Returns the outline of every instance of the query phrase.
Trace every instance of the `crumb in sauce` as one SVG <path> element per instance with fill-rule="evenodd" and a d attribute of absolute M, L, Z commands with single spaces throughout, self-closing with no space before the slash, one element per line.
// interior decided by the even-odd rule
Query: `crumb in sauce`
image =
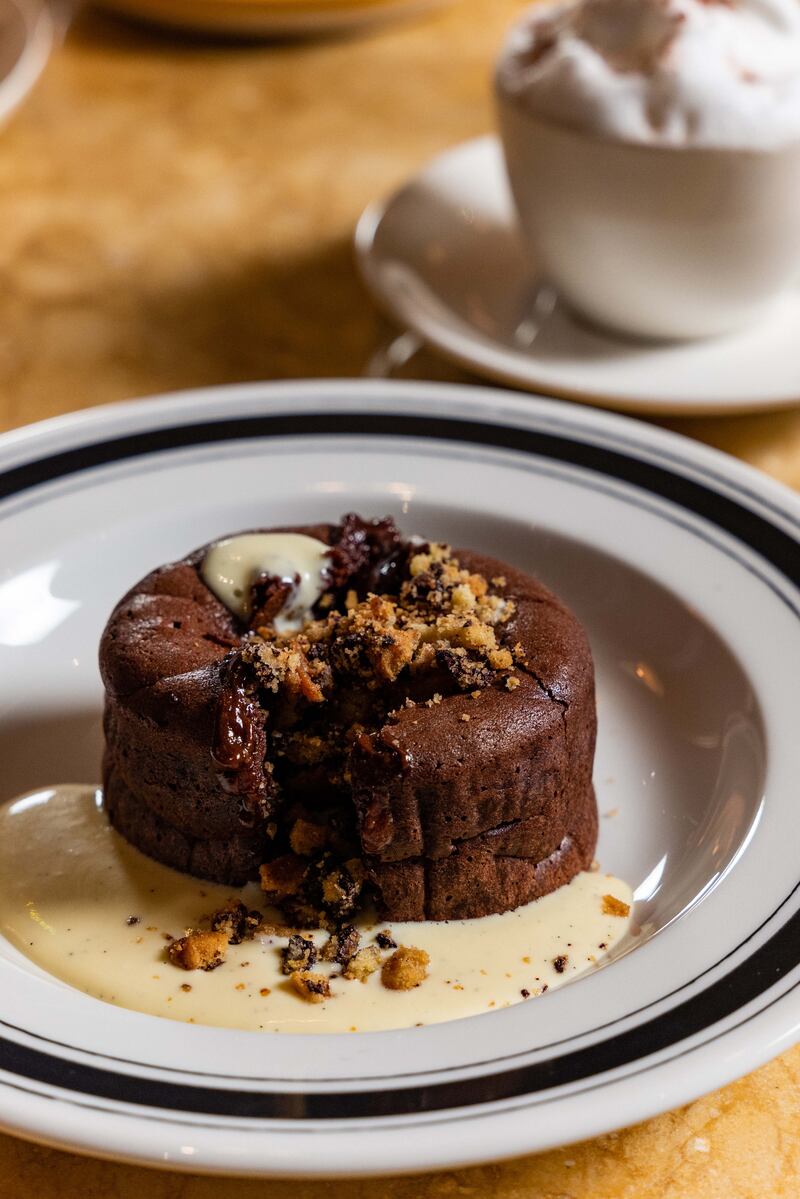
<path fill-rule="evenodd" d="M 629 915 L 630 911 L 630 905 L 610 894 L 607 894 L 602 897 L 602 909 L 604 914 L 619 917 L 625 917 Z"/>
<path fill-rule="evenodd" d="M 185 970 L 201 969 L 207 971 L 215 969 L 223 963 L 228 944 L 227 935 L 223 932 L 201 932 L 187 933 L 189 934 L 170 943 L 166 950 L 171 963 Z"/>
<path fill-rule="evenodd" d="M 291 982 L 300 997 L 307 1002 L 320 1003 L 332 997 L 328 978 L 324 975 L 317 973 L 305 971 L 298 971 L 291 974 Z"/>
<path fill-rule="evenodd" d="M 430 959 L 426 951 L 413 947 L 400 946 L 383 964 L 381 977 L 384 986 L 392 990 L 409 990 L 421 984 L 427 976 Z"/>

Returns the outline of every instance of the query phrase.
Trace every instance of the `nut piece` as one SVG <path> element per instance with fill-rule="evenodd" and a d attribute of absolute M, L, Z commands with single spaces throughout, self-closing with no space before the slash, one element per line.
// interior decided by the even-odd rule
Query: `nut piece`
<path fill-rule="evenodd" d="M 349 961 L 343 973 L 344 978 L 353 979 L 365 983 L 368 977 L 380 967 L 381 957 L 380 952 L 376 946 L 367 946 L 355 954 Z"/>
<path fill-rule="evenodd" d="M 242 902 L 236 902 L 228 908 L 222 909 L 212 915 L 211 920 L 211 928 L 215 931 L 224 932 L 230 944 L 239 944 L 246 940 L 252 939 L 262 920 L 262 913 L 256 910 L 249 910 Z"/>
<path fill-rule="evenodd" d="M 227 933 L 220 931 L 190 933 L 172 942 L 167 948 L 168 959 L 175 965 L 186 970 L 202 969 L 208 971 L 216 968 L 223 963 L 228 943 Z"/>
<path fill-rule="evenodd" d="M 322 904 L 325 910 L 337 919 L 347 918 L 357 907 L 362 888 L 363 872 L 359 859 L 350 859 L 342 866 L 338 866 L 322 876 L 321 883 Z"/>
<path fill-rule="evenodd" d="M 629 915 L 630 911 L 630 905 L 610 894 L 607 894 L 602 897 L 602 910 L 604 914 L 620 917 L 625 917 Z"/>
<path fill-rule="evenodd" d="M 328 977 L 318 973 L 299 971 L 291 974 L 291 982 L 300 997 L 310 1003 L 319 1003 L 332 997 Z"/>
<path fill-rule="evenodd" d="M 427 970 L 430 960 L 428 953 L 415 947 L 400 946 L 383 964 L 381 977 L 383 985 L 392 990 L 409 990 L 419 985 L 427 976 Z"/>
<path fill-rule="evenodd" d="M 262 922 L 259 926 L 258 933 L 266 937 L 288 937 L 292 935 L 294 931 L 294 926 L 269 922 Z"/>
<path fill-rule="evenodd" d="M 300 818 L 295 821 L 290 834 L 290 846 L 294 853 L 305 857 L 312 856 L 315 852 L 324 848 L 327 840 L 327 830 L 325 826 Z"/>
<path fill-rule="evenodd" d="M 268 894 L 278 897 L 293 895 L 299 891 L 308 868 L 308 863 L 301 858 L 293 854 L 288 854 L 261 865 L 260 870 L 261 889 Z"/>
<path fill-rule="evenodd" d="M 288 944 L 282 951 L 282 970 L 284 974 L 292 974 L 299 971 L 305 971 L 315 964 L 317 958 L 316 947 L 311 940 L 295 934 L 290 936 Z"/>
<path fill-rule="evenodd" d="M 322 948 L 319 955 L 322 960 L 330 962 L 336 962 L 344 966 L 357 953 L 360 941 L 360 935 L 354 926 L 346 925 L 334 932 Z"/>

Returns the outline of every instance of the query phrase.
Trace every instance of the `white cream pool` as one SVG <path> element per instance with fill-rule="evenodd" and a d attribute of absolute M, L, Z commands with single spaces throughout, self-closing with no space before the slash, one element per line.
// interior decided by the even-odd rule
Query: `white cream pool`
<path fill-rule="evenodd" d="M 300 998 L 280 969 L 285 938 L 265 936 L 229 948 L 225 964 L 210 972 L 181 970 L 166 959 L 168 936 L 177 937 L 235 897 L 264 912 L 263 898 L 255 884 L 238 891 L 196 880 L 152 861 L 127 844 L 107 823 L 97 788 L 64 785 L 30 793 L 0 808 L 0 934 L 38 966 L 89 995 L 123 1007 L 182 1021 L 260 1031 L 323 1033 L 380 1030 L 440 1022 L 503 1007 L 557 988 L 600 963 L 628 933 L 632 918 L 607 913 L 606 895 L 631 905 L 631 889 L 620 880 L 600 872 L 584 873 L 553 894 L 512 912 L 469 921 L 375 924 L 361 920 L 362 944 L 373 944 L 376 932 L 388 928 L 397 944 L 418 946 L 430 954 L 429 976 L 418 988 L 403 992 L 388 991 L 376 972 L 364 983 L 338 977 L 340 966 L 314 967 L 331 973 L 332 999 L 313 1005 Z M 327 938 L 325 933 L 314 933 L 318 944 Z"/>

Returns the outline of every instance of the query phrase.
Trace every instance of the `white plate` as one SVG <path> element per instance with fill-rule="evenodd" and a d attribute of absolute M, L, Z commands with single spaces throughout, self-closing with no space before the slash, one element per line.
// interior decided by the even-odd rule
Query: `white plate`
<path fill-rule="evenodd" d="M 537 289 L 518 230 L 497 139 L 486 137 L 465 143 L 439 156 L 386 201 L 366 209 L 356 232 L 356 250 L 363 276 L 374 297 L 391 316 L 450 359 L 478 373 L 515 386 L 601 406 L 654 414 L 716 414 L 800 405 L 800 356 L 796 351 L 800 312 L 800 289 L 781 299 L 766 322 L 741 334 L 690 343 L 648 343 L 625 341 L 577 322 L 549 289 Z"/>
<path fill-rule="evenodd" d="M 277 1175 L 352 1175 L 445 1167 L 537 1150 L 641 1120 L 719 1086 L 791 1045 L 800 1024 L 800 868 L 796 851 L 797 681 L 800 674 L 799 499 L 737 462 L 667 433 L 586 409 L 473 388 L 346 381 L 223 388 L 94 410 L 7 434 L 0 442 L 0 676 L 3 680 L 0 752 L 3 797 L 56 780 L 91 781 L 98 777 L 100 686 L 96 664 L 97 640 L 112 603 L 150 567 L 221 533 L 256 524 L 333 518 L 350 509 L 396 515 L 404 527 L 497 553 L 538 572 L 564 595 L 586 623 L 597 660 L 600 730 L 596 777 L 601 810 L 619 809 L 602 823 L 599 859 L 637 888 L 636 919 L 645 926 L 639 946 L 604 969 L 541 999 L 461 1021 L 388 1033 L 294 1037 L 183 1025 L 105 1005 L 48 976 L 0 939 L 0 1123 L 24 1136 L 105 1155 L 200 1170 Z"/>
<path fill-rule="evenodd" d="M 342 32 L 384 23 L 398 18 L 414 16 L 428 9 L 444 4 L 447 0 L 349 0 L 299 0 L 167 0 L 98 0 L 102 6 L 125 16 L 144 19 L 149 22 L 208 34 L 265 37 L 304 36 Z"/>

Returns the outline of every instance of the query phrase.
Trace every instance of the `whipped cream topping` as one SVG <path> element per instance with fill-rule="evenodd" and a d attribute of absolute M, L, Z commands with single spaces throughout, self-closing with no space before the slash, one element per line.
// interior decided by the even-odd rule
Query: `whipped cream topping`
<path fill-rule="evenodd" d="M 310 617 L 311 611 L 325 589 L 329 547 L 319 540 L 297 533 L 248 533 L 218 541 L 206 554 L 201 570 L 204 582 L 223 604 L 243 620 L 248 620 L 252 611 L 252 588 L 260 577 L 269 576 L 291 584 L 292 590 L 273 623 L 278 634 L 288 634 L 299 631 Z"/>
<path fill-rule="evenodd" d="M 553 121 L 612 138 L 636 142 L 766 150 L 800 139 L 800 0 L 572 0 L 568 3 L 534 9 L 512 30 L 498 64 L 498 87 L 534 112 Z"/>

